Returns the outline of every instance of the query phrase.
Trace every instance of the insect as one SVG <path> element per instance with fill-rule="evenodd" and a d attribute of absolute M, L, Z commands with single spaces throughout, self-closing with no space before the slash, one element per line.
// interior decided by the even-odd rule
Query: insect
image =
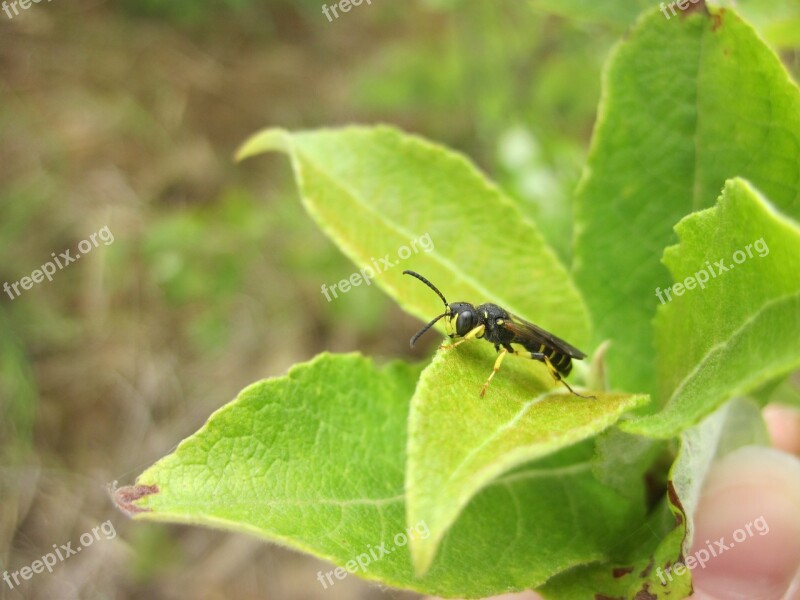
<path fill-rule="evenodd" d="M 493 344 L 498 354 L 493 370 L 478 394 L 483 397 L 507 353 L 520 357 L 543 362 L 556 382 L 561 381 L 571 393 L 582 398 L 596 398 L 592 396 L 585 396 L 574 391 L 564 379 L 572 370 L 572 359 L 580 360 L 586 357 L 584 353 L 566 342 L 541 328 L 508 312 L 498 305 L 487 303 L 477 306 L 464 302 L 448 303 L 443 294 L 427 279 L 414 271 L 406 270 L 402 273 L 416 277 L 436 293 L 442 300 L 447 310 L 433 319 L 412 337 L 410 341 L 411 346 L 439 320 L 446 317 L 446 328 L 449 338 L 458 340 L 453 343 L 441 346 L 442 349 L 451 349 L 474 338 L 484 339 Z M 523 347 L 515 349 L 512 344 Z"/>

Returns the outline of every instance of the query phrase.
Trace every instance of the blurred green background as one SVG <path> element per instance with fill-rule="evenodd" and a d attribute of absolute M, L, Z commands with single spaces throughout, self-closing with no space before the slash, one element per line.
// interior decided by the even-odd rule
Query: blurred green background
<path fill-rule="evenodd" d="M 3 292 L 0 304 L 0 571 L 16 570 L 111 518 L 118 535 L 11 590 L 0 583 L 1 598 L 413 598 L 351 577 L 325 592 L 315 577 L 325 563 L 243 536 L 187 527 L 133 524 L 113 508 L 105 486 L 114 480 L 124 485 L 203 424 L 208 416 L 250 382 L 276 375 L 322 351 L 357 351 L 383 358 L 423 359 L 426 349 L 410 352 L 407 339 L 420 325 L 393 306 L 375 286 L 359 287 L 329 303 L 319 291 L 355 270 L 302 212 L 286 158 L 275 156 L 235 164 L 231 158 L 238 144 L 260 127 L 311 128 L 349 123 L 390 123 L 466 153 L 525 208 L 566 263 L 570 261 L 572 196 L 588 146 L 599 96 L 602 61 L 625 28 L 620 23 L 576 21 L 519 1 L 373 0 L 329 23 L 318 0 L 270 0 L 57 2 L 36 4 L 11 19 L 0 11 L 0 283 L 17 281 L 106 225 L 115 238 L 13 300 Z M 796 52 L 783 52 L 784 61 L 796 75 L 800 61 Z"/>

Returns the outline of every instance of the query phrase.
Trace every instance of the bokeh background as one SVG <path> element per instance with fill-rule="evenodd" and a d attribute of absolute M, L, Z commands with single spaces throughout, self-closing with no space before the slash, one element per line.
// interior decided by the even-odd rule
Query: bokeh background
<path fill-rule="evenodd" d="M 383 358 L 423 358 L 429 349 L 408 350 L 408 338 L 420 324 L 400 312 L 375 286 L 359 287 L 328 303 L 319 288 L 348 276 L 354 269 L 303 213 L 286 158 L 274 155 L 236 164 L 232 156 L 243 139 L 266 125 L 297 129 L 356 123 L 390 123 L 466 153 L 532 215 L 566 263 L 570 258 L 572 196 L 588 146 L 599 96 L 602 61 L 623 30 L 619 25 L 573 21 L 516 0 L 373 0 L 329 23 L 318 0 L 175 0 L 57 1 L 35 4 L 11 20 L 0 11 L 0 282 L 14 282 L 107 225 L 115 238 L 16 298 L 0 297 L 0 571 L 16 570 L 110 519 L 117 534 L 11 590 L 0 581 L 0 598 L 71 599 L 195 598 L 326 599 L 414 598 L 351 577 L 324 591 L 315 576 L 330 565 L 242 535 L 191 527 L 132 523 L 112 506 L 106 487 L 116 480 L 122 486 L 196 430 L 243 387 L 324 351 L 357 351 Z M 787 50 L 781 56 L 796 76 L 800 54 Z"/>

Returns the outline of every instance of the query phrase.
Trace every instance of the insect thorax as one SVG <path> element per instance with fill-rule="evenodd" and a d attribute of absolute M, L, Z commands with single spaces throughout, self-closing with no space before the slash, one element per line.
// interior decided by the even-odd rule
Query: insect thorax
<path fill-rule="evenodd" d="M 481 305 L 476 308 L 486 328 L 484 337 L 488 341 L 494 344 L 507 344 L 513 341 L 515 334 L 502 326 L 510 317 L 509 313 L 504 309 L 494 304 L 487 303 Z"/>

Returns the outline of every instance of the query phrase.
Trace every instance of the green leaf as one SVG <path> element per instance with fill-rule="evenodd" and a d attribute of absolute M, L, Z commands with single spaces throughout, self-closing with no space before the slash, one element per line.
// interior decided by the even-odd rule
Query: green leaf
<path fill-rule="evenodd" d="M 771 400 L 771 398 L 784 383 L 788 383 L 789 378 L 784 377 L 780 377 L 770 381 L 747 394 L 747 398 L 757 403 L 759 407 L 764 408 Z"/>
<path fill-rule="evenodd" d="M 612 25 L 619 29 L 629 26 L 643 11 L 658 6 L 663 19 L 671 19 L 684 13 L 674 0 L 613 0 L 605 2 L 594 2 L 590 0 L 533 0 L 533 6 L 569 18 Z M 767 41 L 778 48 L 789 47 L 800 45 L 800 4 L 793 0 L 722 0 L 711 3 L 717 6 L 735 8 L 750 23 L 756 28 Z M 685 0 L 686 10 L 697 10 L 699 6 L 697 0 Z"/>
<path fill-rule="evenodd" d="M 711 206 L 726 180 L 740 175 L 748 178 L 788 215 L 798 217 L 800 205 L 800 94 L 776 56 L 734 12 L 725 10 L 708 15 L 697 11 L 667 20 L 658 10 L 640 21 L 628 39 L 615 50 L 604 75 L 604 89 L 588 165 L 577 196 L 575 275 L 589 305 L 597 340 L 612 339 L 608 357 L 611 385 L 624 390 L 654 392 L 656 383 L 652 321 L 658 302 L 655 291 L 669 276 L 659 261 L 664 247 L 674 242 L 672 225 L 691 212 Z"/>
<path fill-rule="evenodd" d="M 657 579 L 655 565 L 673 563 L 679 555 L 684 533 L 682 528 L 676 526 L 675 516 L 670 512 L 668 503 L 664 500 L 645 523 L 636 528 L 632 527 L 624 541 L 626 555 L 615 560 L 579 566 L 558 575 L 536 591 L 549 600 L 585 600 L 589 599 L 638 600 L 674 600 L 688 597 L 692 591 L 689 576 L 680 577 L 674 576 L 664 584 Z"/>
<path fill-rule="evenodd" d="M 478 494 L 442 542 L 440 554 L 424 578 L 415 577 L 407 544 L 401 536 L 424 538 L 431 534 L 425 521 L 406 522 L 404 484 L 407 413 L 419 368 L 397 363 L 378 369 L 359 355 L 323 355 L 306 364 L 294 367 L 285 377 L 259 382 L 245 389 L 238 398 L 212 415 L 205 426 L 139 477 L 135 486 L 116 490 L 118 504 L 139 519 L 197 524 L 252 534 L 317 556 L 354 571 L 359 576 L 394 586 L 437 595 L 479 597 L 538 586 L 559 571 L 606 556 L 604 551 L 626 533 L 637 512 L 616 493 L 600 484 L 591 474 L 592 445 L 585 444 L 525 465 L 493 482 Z M 351 560 L 369 561 L 364 570 Z M 381 556 L 381 545 L 389 553 Z"/>
<path fill-rule="evenodd" d="M 748 22 L 752 24 L 769 43 L 778 48 L 790 48 L 800 45 L 800 4 L 794 0 L 724 0 L 718 4 L 735 8 Z"/>
<path fill-rule="evenodd" d="M 579 347 L 589 339 L 589 325 L 585 306 L 568 273 L 534 225 L 523 216 L 517 206 L 461 155 L 387 127 L 354 127 L 294 134 L 273 128 L 257 134 L 244 144 L 238 155 L 239 159 L 278 149 L 290 156 L 304 206 L 320 227 L 359 268 L 377 270 L 375 283 L 412 314 L 426 321 L 442 311 L 442 303 L 431 290 L 401 274 L 404 269 L 416 270 L 436 284 L 450 301 L 493 302 L 542 326 Z M 410 242 L 427 236 L 428 244 L 418 244 L 416 253 L 410 247 Z M 394 263 L 389 269 L 381 258 Z"/>
<path fill-rule="evenodd" d="M 800 372 L 796 372 L 793 377 L 786 378 L 785 380 L 777 382 L 777 385 L 771 387 L 769 394 L 763 397 L 758 398 L 762 405 L 768 403 L 773 403 L 791 407 L 800 408 Z"/>
<path fill-rule="evenodd" d="M 175 451 L 144 472 L 137 480 L 137 486 L 158 486 L 158 493 L 146 497 L 134 505 L 147 511 L 137 517 L 223 526 L 265 536 L 304 549 L 322 543 L 332 551 L 341 541 L 333 532 L 340 517 L 368 516 L 371 520 L 404 501 L 403 483 L 407 405 L 420 369 L 395 362 L 379 370 L 359 355 L 320 355 L 312 361 L 292 368 L 286 376 L 256 383 L 243 390 L 235 400 L 214 413 L 199 431 L 182 442 Z M 356 542 L 358 531 L 350 531 L 346 538 Z M 379 533 L 368 540 L 373 543 L 381 537 Z"/>
<path fill-rule="evenodd" d="M 667 451 L 666 443 L 648 438 L 627 433 L 615 426 L 597 436 L 596 442 L 596 455 L 593 462 L 593 472 L 600 481 L 642 505 L 652 504 L 653 488 L 664 484 L 667 469 L 672 460 Z M 660 477 L 663 471 L 663 480 L 654 479 Z"/>
<path fill-rule="evenodd" d="M 666 250 L 663 258 L 675 281 L 686 285 L 686 289 L 673 289 L 659 310 L 655 325 L 658 352 L 660 396 L 669 399 L 660 413 L 624 424 L 627 431 L 666 439 L 695 423 L 733 396 L 746 394 L 800 366 L 800 242 L 800 226 L 780 214 L 744 180 L 735 179 L 727 183 L 716 207 L 690 215 L 675 227 L 681 243 Z"/>
<path fill-rule="evenodd" d="M 688 581 L 678 579 L 665 586 L 655 586 L 652 580 L 653 565 L 677 560 L 685 533 L 677 525 L 664 492 L 667 486 L 667 472 L 674 458 L 665 442 L 625 433 L 617 427 L 613 427 L 596 437 L 596 454 L 593 460 L 593 471 L 599 480 L 644 507 L 652 507 L 643 523 L 632 520 L 625 538 L 609 553 L 608 559 L 592 564 L 579 566 L 556 576 L 538 591 L 546 598 L 556 600 L 583 600 L 587 598 L 649 598 L 652 591 L 670 600 L 687 596 L 690 589 Z"/>
<path fill-rule="evenodd" d="M 475 342 L 469 345 L 439 352 L 422 376 L 411 403 L 409 434 L 407 486 L 409 522 L 426 521 L 431 531 L 429 538 L 413 540 L 411 547 L 415 564 L 420 572 L 427 570 L 434 558 L 439 542 L 475 494 L 499 476 L 517 466 L 552 453 L 590 437 L 613 425 L 623 413 L 646 402 L 647 398 L 639 395 L 597 393 L 597 399 L 584 399 L 571 394 L 562 386 L 554 392 L 553 383 L 542 364 L 508 355 L 484 398 L 477 395 L 494 362 L 495 353 L 489 345 Z"/>
<path fill-rule="evenodd" d="M 693 517 L 705 478 L 714 461 L 741 447 L 754 444 L 769 445 L 769 437 L 759 409 L 754 403 L 743 400 L 735 400 L 726 404 L 695 427 L 686 430 L 681 436 L 678 456 L 669 473 L 667 502 L 661 504 L 644 524 L 631 532 L 614 560 L 592 565 L 579 566 L 554 578 L 539 590 L 545 597 L 560 600 L 583 600 L 587 598 L 598 598 L 668 600 L 687 597 L 692 591 L 690 572 L 684 572 L 680 575 L 672 569 L 691 552 L 694 525 Z"/>

